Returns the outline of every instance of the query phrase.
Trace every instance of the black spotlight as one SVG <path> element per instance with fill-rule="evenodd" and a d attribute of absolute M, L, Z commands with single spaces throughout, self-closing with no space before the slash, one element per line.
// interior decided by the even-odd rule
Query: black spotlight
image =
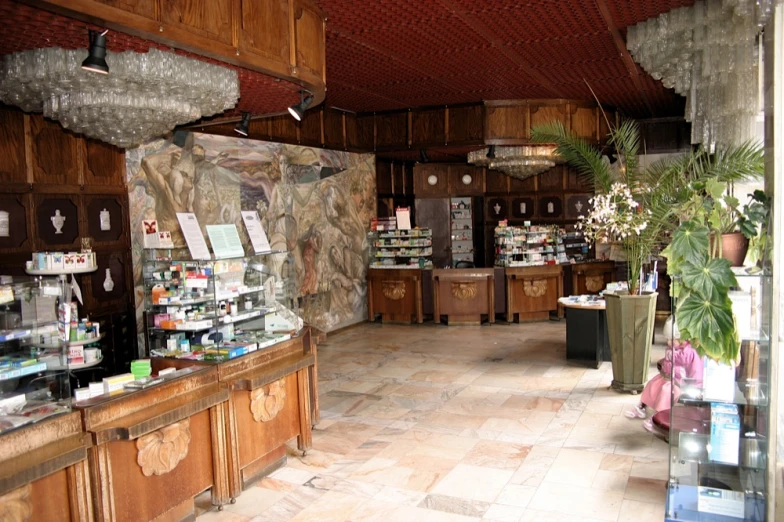
<path fill-rule="evenodd" d="M 306 91 L 301 91 L 301 102 L 288 108 L 290 113 L 297 121 L 301 121 L 304 115 L 304 112 L 308 109 L 312 102 L 313 98 L 311 94 Z"/>
<path fill-rule="evenodd" d="M 495 145 L 490 145 L 488 151 L 486 155 L 487 158 L 491 159 L 495 159 Z"/>
<path fill-rule="evenodd" d="M 105 59 L 106 53 L 106 34 L 108 30 L 101 32 L 90 30 L 89 35 L 90 44 L 88 57 L 82 63 L 81 68 L 85 70 L 102 74 L 109 74 L 109 68 Z"/>
<path fill-rule="evenodd" d="M 425 150 L 424 149 L 420 149 L 420 162 L 423 163 L 427 163 L 429 162 L 429 158 Z"/>
<path fill-rule="evenodd" d="M 250 120 L 251 120 L 251 113 L 242 111 L 242 120 L 237 125 L 234 129 L 234 131 L 243 136 L 248 136 Z"/>

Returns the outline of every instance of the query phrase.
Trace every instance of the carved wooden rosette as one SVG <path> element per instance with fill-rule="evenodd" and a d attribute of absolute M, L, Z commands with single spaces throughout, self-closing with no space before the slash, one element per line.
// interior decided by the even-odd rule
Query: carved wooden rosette
<path fill-rule="evenodd" d="M 406 294 L 405 283 L 404 281 L 382 281 L 382 292 L 385 297 L 391 300 L 399 300 L 403 298 Z"/>
<path fill-rule="evenodd" d="M 546 294 L 548 285 L 547 280 L 543 279 L 537 279 L 535 280 L 525 280 L 523 285 L 523 289 L 524 293 L 527 297 L 541 297 Z"/>
<path fill-rule="evenodd" d="M 253 417 L 256 422 L 267 422 L 272 420 L 284 407 L 286 395 L 285 384 L 285 378 L 255 389 L 250 392 L 250 407 Z"/>
<path fill-rule="evenodd" d="M 29 520 L 32 514 L 31 491 L 31 483 L 11 491 L 0 497 L 0 522 L 24 522 Z"/>
<path fill-rule="evenodd" d="M 191 436 L 188 417 L 182 421 L 176 422 L 139 438 L 136 443 L 138 452 L 137 462 L 145 476 L 162 475 L 171 471 L 187 456 Z"/>
<path fill-rule="evenodd" d="M 459 300 L 465 300 L 472 299 L 476 296 L 477 292 L 477 282 L 452 282 L 451 287 L 451 292 L 452 296 Z"/>
<path fill-rule="evenodd" d="M 585 281 L 586 290 L 590 292 L 597 292 L 601 291 L 604 287 L 604 275 L 592 275 L 590 276 L 586 276 Z"/>

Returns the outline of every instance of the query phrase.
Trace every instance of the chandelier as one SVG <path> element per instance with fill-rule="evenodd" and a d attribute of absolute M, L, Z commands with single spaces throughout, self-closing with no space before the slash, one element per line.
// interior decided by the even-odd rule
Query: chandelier
<path fill-rule="evenodd" d="M 557 165 L 565 162 L 561 157 L 555 153 L 556 145 L 522 145 L 518 146 L 496 146 L 475 151 L 469 152 L 467 161 L 478 166 L 483 166 L 503 172 L 509 176 L 522 180 L 541 173 Z"/>
<path fill-rule="evenodd" d="M 663 85 L 686 97 L 686 120 L 692 123 L 691 143 L 702 143 L 711 150 L 717 144 L 723 146 L 740 143 L 756 136 L 756 118 L 760 111 L 759 80 L 759 50 L 757 46 L 757 36 L 769 17 L 775 0 L 701 0 L 691 6 L 676 9 L 628 28 L 627 46 L 635 60 L 656 80 L 661 80 Z"/>
<path fill-rule="evenodd" d="M 234 107 L 239 97 L 239 87 L 237 71 L 156 49 L 143 53 L 128 51 L 120 53 L 106 52 L 110 74 L 102 75 L 82 70 L 81 65 L 89 53 L 85 50 L 66 50 L 59 48 L 45 48 L 5 55 L 0 64 L 0 100 L 29 112 L 42 112 L 48 118 L 57 120 L 67 129 L 125 148 L 134 147 L 152 138 L 159 137 L 175 127 Z"/>

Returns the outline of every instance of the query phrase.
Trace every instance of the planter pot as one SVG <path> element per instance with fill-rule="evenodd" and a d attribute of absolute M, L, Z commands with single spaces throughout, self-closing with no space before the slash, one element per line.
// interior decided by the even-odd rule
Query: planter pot
<path fill-rule="evenodd" d="M 641 295 L 615 294 L 605 294 L 608 333 L 613 373 L 612 388 L 618 390 L 636 393 L 642 390 L 646 382 L 649 365 L 650 349 L 654 328 L 657 292 Z"/>
<path fill-rule="evenodd" d="M 735 232 L 737 233 L 722 234 L 722 257 L 730 261 L 732 266 L 743 266 L 749 244 L 748 240 L 741 232 Z"/>

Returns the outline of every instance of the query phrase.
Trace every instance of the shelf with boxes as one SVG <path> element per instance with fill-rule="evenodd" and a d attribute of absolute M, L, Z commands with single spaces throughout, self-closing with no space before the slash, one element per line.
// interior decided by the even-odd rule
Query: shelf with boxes
<path fill-rule="evenodd" d="M 473 228 L 472 197 L 455 197 L 450 199 L 450 217 L 451 247 L 452 267 L 456 266 L 461 262 L 474 264 L 474 241 Z"/>
<path fill-rule="evenodd" d="M 372 247 L 370 268 L 432 268 L 432 231 L 428 229 L 413 229 L 409 230 L 389 230 L 369 232 L 368 239 Z"/>
<path fill-rule="evenodd" d="M 148 251 L 144 264 L 145 311 L 148 351 L 152 356 L 173 357 L 196 360 L 217 361 L 228 360 L 285 340 L 302 327 L 297 313 L 297 298 L 290 282 L 276 275 L 281 267 L 294 265 L 288 252 L 275 252 L 254 256 L 215 260 L 190 260 L 184 251 L 172 250 L 168 251 Z"/>
<path fill-rule="evenodd" d="M 525 226 L 521 227 L 507 226 L 504 221 L 495 228 L 495 266 L 502 267 L 520 267 L 567 263 L 568 258 L 558 225 Z"/>

